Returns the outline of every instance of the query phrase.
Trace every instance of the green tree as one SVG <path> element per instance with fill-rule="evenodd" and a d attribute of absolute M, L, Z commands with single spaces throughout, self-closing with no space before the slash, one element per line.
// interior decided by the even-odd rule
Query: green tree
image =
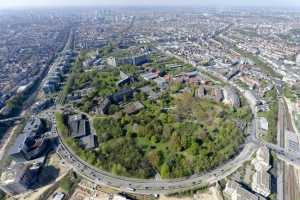
<path fill-rule="evenodd" d="M 197 155 L 199 152 L 200 148 L 198 143 L 194 142 L 193 142 L 191 146 L 188 150 L 190 154 L 195 155 Z"/>
<path fill-rule="evenodd" d="M 162 163 L 163 159 L 163 155 L 161 151 L 154 150 L 154 151 L 149 152 L 147 157 L 152 166 L 158 170 L 159 170 L 159 168 Z"/>
<path fill-rule="evenodd" d="M 126 169 L 120 164 L 113 164 L 112 167 L 112 173 L 116 175 L 122 175 L 126 174 Z"/>
<path fill-rule="evenodd" d="M 170 168 L 168 164 L 166 163 L 164 163 L 161 167 L 160 174 L 162 178 L 169 178 L 170 176 Z"/>

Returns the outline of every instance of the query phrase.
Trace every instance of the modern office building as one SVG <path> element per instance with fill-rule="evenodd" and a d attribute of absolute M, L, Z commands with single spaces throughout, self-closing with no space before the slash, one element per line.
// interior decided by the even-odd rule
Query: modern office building
<path fill-rule="evenodd" d="M 42 122 L 39 118 L 35 117 L 32 117 L 27 123 L 22 133 L 16 138 L 15 142 L 11 148 L 9 150 L 9 155 L 17 162 L 22 162 L 34 159 L 38 157 L 46 151 L 49 142 L 46 138 L 40 137 L 43 132 L 43 126 Z"/>
<path fill-rule="evenodd" d="M 125 57 L 119 58 L 115 57 L 111 57 L 107 59 L 107 64 L 116 67 L 122 65 L 137 65 L 135 66 L 141 65 L 147 62 L 148 60 L 148 56 L 145 54 L 141 54 L 143 55 L 139 55 L 130 57 Z"/>
<path fill-rule="evenodd" d="M 271 189 L 270 191 L 271 185 L 271 177 L 269 173 L 267 171 L 263 170 L 258 170 L 260 171 L 255 172 L 252 178 L 252 187 L 253 191 L 254 191 L 266 197 L 268 197 L 271 193 Z"/>
<path fill-rule="evenodd" d="M 69 116 L 68 125 L 69 123 L 71 137 L 76 138 L 84 137 L 84 136 L 88 135 L 88 121 L 85 119 L 84 119 L 83 115 L 79 114 L 77 115 L 75 115 Z"/>
<path fill-rule="evenodd" d="M 0 179 L 0 188 L 6 193 L 13 196 L 14 195 L 20 194 L 29 191 L 32 186 L 36 182 L 38 173 L 38 168 L 35 167 L 29 164 L 26 164 L 20 163 L 9 167 L 2 172 Z"/>

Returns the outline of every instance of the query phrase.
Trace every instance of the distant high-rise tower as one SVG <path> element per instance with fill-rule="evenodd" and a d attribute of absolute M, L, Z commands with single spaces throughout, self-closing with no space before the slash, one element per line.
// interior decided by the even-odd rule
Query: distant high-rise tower
<path fill-rule="evenodd" d="M 37 179 L 37 175 L 38 169 L 30 165 L 24 164 L 20 163 L 22 164 L 16 164 L 8 168 L 1 174 L 0 181 L 0 188 L 6 193 L 13 196 L 14 195 L 20 194 L 28 191 L 36 180 Z"/>
<path fill-rule="evenodd" d="M 299 66 L 300 66 L 300 54 L 297 54 L 296 59 L 296 65 Z"/>

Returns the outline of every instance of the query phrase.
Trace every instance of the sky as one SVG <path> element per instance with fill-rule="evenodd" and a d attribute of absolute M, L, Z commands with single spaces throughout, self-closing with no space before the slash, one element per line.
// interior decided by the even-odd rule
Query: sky
<path fill-rule="evenodd" d="M 295 6 L 300 7 L 300 0 L 0 0 L 0 7 L 8 8 L 11 7 L 31 7 L 33 6 L 38 7 L 61 6 L 122 6 L 276 6 L 291 7 Z"/>

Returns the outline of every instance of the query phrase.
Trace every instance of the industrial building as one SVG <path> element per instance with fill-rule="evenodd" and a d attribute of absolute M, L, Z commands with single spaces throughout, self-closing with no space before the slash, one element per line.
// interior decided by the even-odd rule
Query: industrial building
<path fill-rule="evenodd" d="M 117 57 L 111 57 L 107 59 L 107 64 L 116 67 L 122 65 L 137 65 L 135 66 L 141 65 L 147 62 L 148 60 L 148 56 L 145 54 L 141 54 L 143 55 L 140 55 L 129 57 L 115 58 Z"/>

